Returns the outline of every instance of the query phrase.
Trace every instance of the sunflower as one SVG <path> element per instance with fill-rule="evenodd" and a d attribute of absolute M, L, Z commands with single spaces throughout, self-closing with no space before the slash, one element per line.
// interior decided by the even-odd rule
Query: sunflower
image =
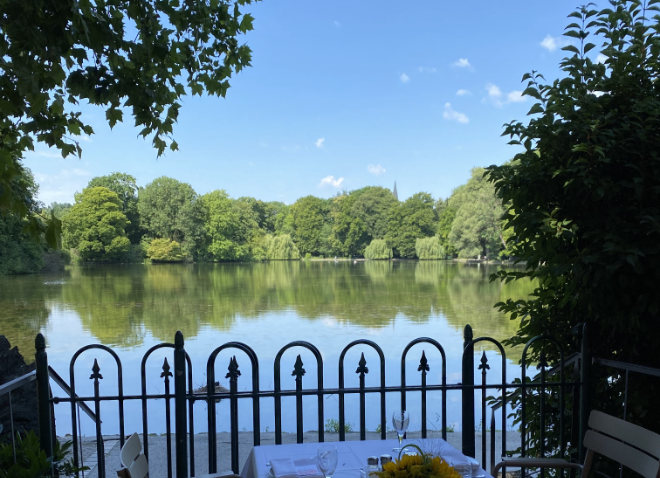
<path fill-rule="evenodd" d="M 461 478 L 460 474 L 442 458 L 425 454 L 417 445 L 409 444 L 402 448 L 401 452 L 408 447 L 415 447 L 420 454 L 412 455 L 405 455 L 399 454 L 399 458 L 395 461 L 385 464 L 382 471 L 370 473 L 379 478 Z"/>

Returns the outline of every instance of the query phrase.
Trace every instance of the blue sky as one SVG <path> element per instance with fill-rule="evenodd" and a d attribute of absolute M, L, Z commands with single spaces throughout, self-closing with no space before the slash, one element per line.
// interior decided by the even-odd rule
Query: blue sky
<path fill-rule="evenodd" d="M 91 178 L 117 171 L 133 175 L 141 187 L 160 176 L 169 176 L 190 184 L 200 194 L 224 188 L 231 197 L 250 196 L 267 201 L 291 203 L 307 194 L 325 198 L 373 184 L 391 188 L 396 180 L 400 200 L 422 190 L 437 198 L 447 198 L 454 188 L 466 182 L 473 167 L 504 163 L 517 152 L 501 134 L 504 122 L 523 120 L 532 102 L 520 95 L 522 74 L 537 69 L 549 80 L 557 77 L 566 18 L 578 3 L 561 0 L 474 0 L 470 2 L 432 0 L 404 2 L 363 0 L 266 0 L 248 7 L 255 17 L 254 30 L 243 38 L 253 50 L 252 66 L 235 76 L 226 98 L 186 97 L 174 134 L 181 150 L 158 158 L 149 141 L 139 138 L 130 117 L 111 131 L 104 123 L 104 110 L 86 107 L 83 112 L 96 131 L 91 138 L 82 138 L 83 156 L 64 158 L 41 144 L 24 158 L 40 186 L 39 198 L 44 202 L 73 202 L 74 193 L 83 189 Z"/>

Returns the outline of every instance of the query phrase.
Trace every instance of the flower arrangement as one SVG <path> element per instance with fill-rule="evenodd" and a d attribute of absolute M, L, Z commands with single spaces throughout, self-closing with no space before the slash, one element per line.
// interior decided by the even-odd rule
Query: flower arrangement
<path fill-rule="evenodd" d="M 426 454 L 416 445 L 412 444 L 408 444 L 401 449 L 398 459 L 384 465 L 382 471 L 371 473 L 379 478 L 462 478 L 456 469 L 449 465 L 446 461 L 439 457 Z M 414 455 L 402 454 L 405 448 L 417 448 L 418 454 Z"/>

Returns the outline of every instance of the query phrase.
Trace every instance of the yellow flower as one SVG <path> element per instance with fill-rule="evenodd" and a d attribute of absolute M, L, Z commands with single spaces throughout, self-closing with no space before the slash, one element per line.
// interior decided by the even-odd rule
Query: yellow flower
<path fill-rule="evenodd" d="M 414 455 L 406 455 L 400 456 L 398 460 L 385 464 L 382 471 L 373 473 L 379 478 L 461 478 L 460 474 L 444 460 L 439 457 L 432 457 L 422 452 L 420 448 L 415 445 L 407 445 L 417 449 L 420 454 Z"/>

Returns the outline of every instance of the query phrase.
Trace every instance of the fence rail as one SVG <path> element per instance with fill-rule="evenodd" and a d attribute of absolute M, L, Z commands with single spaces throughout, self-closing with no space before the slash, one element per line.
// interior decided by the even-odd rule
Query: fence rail
<path fill-rule="evenodd" d="M 447 378 L 447 356 L 441 342 L 429 337 L 421 337 L 406 344 L 400 358 L 400 383 L 387 383 L 385 353 L 375 342 L 365 339 L 355 340 L 342 349 L 336 364 L 337 384 L 329 387 L 325 380 L 328 365 L 317 347 L 309 342 L 294 341 L 281 348 L 275 356 L 271 369 L 273 384 L 272 389 L 262 389 L 262 366 L 254 350 L 242 342 L 227 342 L 210 352 L 206 366 L 206 390 L 201 394 L 193 388 L 193 364 L 184 346 L 183 334 L 176 332 L 174 343 L 158 344 L 147 351 L 140 362 L 140 393 L 124 393 L 124 371 L 118 355 L 107 346 L 96 344 L 87 345 L 74 353 L 70 362 L 68 391 L 64 397 L 40 396 L 40 414 L 46 415 L 53 404 L 70 404 L 75 466 L 82 465 L 77 409 L 85 405 L 93 418 L 97 447 L 99 477 L 105 477 L 103 434 L 103 404 L 112 403 L 116 405 L 121 447 L 126 436 L 124 409 L 128 402 L 140 403 L 144 452 L 149 455 L 149 404 L 157 400 L 165 401 L 165 412 L 161 423 L 165 424 L 168 478 L 194 476 L 200 465 L 195 463 L 195 403 L 204 402 L 207 409 L 208 463 L 204 472 L 217 472 L 219 461 L 217 442 L 218 421 L 229 424 L 231 450 L 229 460 L 233 472 L 239 472 L 239 431 L 244 423 L 239 423 L 239 411 L 251 406 L 252 443 L 258 446 L 261 442 L 262 400 L 272 401 L 276 444 L 283 441 L 283 399 L 294 400 L 296 442 L 303 442 L 305 417 L 308 411 L 302 402 L 315 398 L 317 441 L 325 441 L 324 424 L 330 413 L 324 399 L 332 394 L 338 396 L 338 440 L 346 440 L 347 414 L 357 409 L 360 440 L 366 439 L 368 409 L 375 408 L 381 439 L 386 437 L 388 403 L 407 409 L 413 398 L 420 408 L 413 411 L 421 423 L 419 432 L 423 438 L 428 436 L 427 418 L 433 413 L 440 417 L 441 436 L 446 440 L 448 427 L 448 393 L 461 393 L 462 453 L 476 457 L 475 424 L 481 428 L 481 461 L 485 466 L 488 454 L 492 464 L 495 459 L 495 414 L 499 415 L 502 431 L 500 455 L 506 455 L 507 392 L 518 389 L 525 393 L 576 393 L 580 382 L 565 380 L 563 356 L 559 364 L 535 363 L 541 372 L 539 381 L 507 381 L 506 351 L 498 341 L 489 337 L 474 337 L 469 324 L 464 332 L 461 380 L 450 384 Z M 165 357 L 159 371 L 160 393 L 147 393 L 147 362 L 159 348 L 172 353 L 171 358 Z M 89 378 L 93 392 L 89 394 L 78 394 L 76 373 L 78 361 L 90 354 L 94 355 Z M 494 379 L 487 353 L 483 352 L 475 369 L 475 347 L 487 344 L 499 354 L 499 374 Z M 114 393 L 101 393 L 101 381 L 111 379 L 96 359 L 105 354 L 114 365 L 111 378 L 117 381 Z M 238 354 L 247 359 L 247 368 L 242 369 L 236 355 L 231 355 L 225 372 L 218 373 L 217 362 L 221 352 Z M 43 337 L 37 336 L 37 378 L 40 368 L 48 368 Z M 301 350 L 313 361 L 304 363 L 299 352 L 291 369 L 284 369 L 283 357 Z M 228 402 L 228 411 L 218 418 L 218 403 L 221 399 Z M 218 374 L 228 381 L 229 389 L 218 389 L 216 385 Z M 430 410 L 428 396 L 439 394 L 439 405 Z M 414 346 L 422 349 L 419 359 L 409 358 Z M 557 345 L 550 337 L 537 337 L 551 346 Z M 348 397 L 357 402 L 357 407 L 347 407 Z M 523 378 L 529 364 L 523 355 Z M 359 355 L 357 363 L 348 364 L 348 358 Z M 490 407 L 489 400 L 496 400 L 498 405 Z M 475 392 L 480 406 L 475 408 Z M 169 445 L 174 436 L 174 451 Z M 416 368 L 417 375 L 408 372 Z M 357 386 L 349 384 L 354 380 L 358 382 Z M 481 377 L 475 384 L 475 375 Z"/>

